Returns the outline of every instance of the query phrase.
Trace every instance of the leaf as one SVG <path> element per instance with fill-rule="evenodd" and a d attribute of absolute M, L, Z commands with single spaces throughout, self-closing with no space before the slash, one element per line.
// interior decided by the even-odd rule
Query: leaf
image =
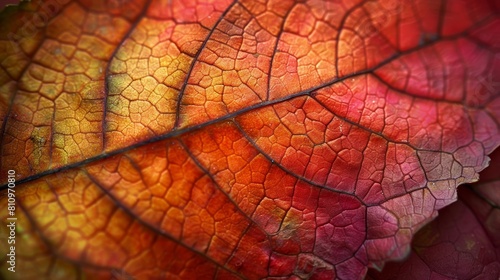
<path fill-rule="evenodd" d="M 177 1 L 88 1 L 53 0 L 28 2 L 2 11 L 0 39 L 0 114 L 2 118 L 1 159 L 2 193 L 6 196 L 8 169 L 16 172 L 16 274 L 9 272 L 6 260 L 0 270 L 4 277 L 24 279 L 195 278 L 268 278 L 361 279 L 369 267 L 381 267 L 388 260 L 403 258 L 409 251 L 412 234 L 437 215 L 437 210 L 456 200 L 456 186 L 477 180 L 491 153 L 499 144 L 500 98 L 497 79 L 500 67 L 499 42 L 494 34 L 500 29 L 497 1 L 414 1 L 377 1 L 336 3 L 328 1 Z M 8 198 L 3 196 L 0 209 L 7 209 Z M 7 227 L 0 227 L 3 237 L 9 234 Z M 2 242 L 2 253 L 8 249 Z"/>
<path fill-rule="evenodd" d="M 412 245 L 412 252 L 406 261 L 401 263 L 389 263 L 381 273 L 369 269 L 369 279 L 498 279 L 500 275 L 500 229 L 499 225 L 500 215 L 500 201 L 499 197 L 500 179 L 498 172 L 500 164 L 500 150 L 496 150 L 492 156 L 493 160 L 490 166 L 480 175 L 486 180 L 466 187 L 460 187 L 458 193 L 459 201 L 441 210 L 438 218 L 420 230 L 416 235 Z"/>

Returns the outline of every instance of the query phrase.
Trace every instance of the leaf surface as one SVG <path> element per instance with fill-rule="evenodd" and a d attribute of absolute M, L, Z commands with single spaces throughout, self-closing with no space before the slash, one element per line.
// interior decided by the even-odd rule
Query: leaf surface
<path fill-rule="evenodd" d="M 3 275 L 23 279 L 120 278 L 275 278 L 361 279 L 369 267 L 381 267 L 385 261 L 406 256 L 414 232 L 437 215 L 437 210 L 454 201 L 458 184 L 476 181 L 494 148 L 500 144 L 500 99 L 497 78 L 500 70 L 498 1 L 296 1 L 131 1 L 56 0 L 44 2 L 35 1 L 6 9 L 1 13 L 0 52 L 0 114 L 2 118 L 0 179 L 6 184 L 8 170 L 16 170 L 18 231 L 17 262 L 19 273 Z M 7 209 L 7 198 L 2 196 L 0 209 Z"/>
<path fill-rule="evenodd" d="M 416 234 L 412 244 L 412 251 L 408 259 L 401 263 L 388 263 L 381 273 L 374 270 L 369 270 L 369 279 L 498 279 L 500 275 L 500 199 L 499 195 L 500 179 L 498 172 L 500 165 L 500 150 L 496 150 L 492 155 L 492 163 L 481 175 L 481 181 L 476 184 L 460 187 L 458 193 L 458 201 L 439 211 L 439 217 L 423 228 Z"/>

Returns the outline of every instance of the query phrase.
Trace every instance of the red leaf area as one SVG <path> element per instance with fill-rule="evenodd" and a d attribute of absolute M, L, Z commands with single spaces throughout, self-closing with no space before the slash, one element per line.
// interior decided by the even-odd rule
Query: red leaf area
<path fill-rule="evenodd" d="M 414 234 L 437 215 L 437 210 L 455 201 L 457 185 L 476 181 L 488 162 L 488 156 L 500 143 L 500 94 L 497 78 L 500 73 L 499 1 L 371 1 L 207 0 L 121 1 L 62 0 L 54 2 L 36 1 L 5 9 L 0 16 L 0 52 L 1 186 L 0 213 L 2 220 L 7 219 L 7 170 L 16 170 L 16 214 L 17 220 L 16 274 L 7 271 L 7 243 L 1 243 L 0 274 L 7 279 L 197 279 L 362 279 L 369 268 L 381 268 L 387 261 L 406 257 Z M 494 223 L 498 191 L 491 187 L 461 190 L 460 198 L 447 222 L 433 226 L 440 236 L 425 230 L 413 246 L 423 261 L 404 267 L 416 268 L 428 278 L 444 274 L 446 263 L 455 266 L 459 277 L 498 276 L 497 251 L 484 250 L 495 233 L 478 226 Z M 456 262 L 421 251 L 441 246 L 458 250 L 449 254 Z M 459 227 L 455 221 L 462 217 L 473 222 Z M 0 227 L 0 235 L 9 235 L 7 227 Z M 463 263 L 473 263 L 469 272 Z"/>
<path fill-rule="evenodd" d="M 465 185 L 460 187 L 458 191 L 458 201 L 447 207 L 440 210 L 438 218 L 423 228 L 415 235 L 412 245 L 412 252 L 406 261 L 402 263 L 388 263 L 381 273 L 370 269 L 368 279 L 498 279 L 500 275 L 500 176 L 498 170 L 500 170 L 500 150 L 496 150 L 492 155 L 492 161 L 487 169 L 481 173 L 481 182 L 473 185 Z"/>

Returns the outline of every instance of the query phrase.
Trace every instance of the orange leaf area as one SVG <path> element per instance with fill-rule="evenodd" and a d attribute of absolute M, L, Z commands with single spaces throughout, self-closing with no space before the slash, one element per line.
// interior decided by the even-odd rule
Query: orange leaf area
<path fill-rule="evenodd" d="M 166 0 L 156 1 L 134 0 L 52 0 L 25 2 L 0 12 L 0 58 L 1 180 L 0 217 L 8 219 L 9 169 L 16 172 L 16 273 L 8 272 L 8 244 L 1 242 L 0 273 L 6 279 L 262 279 L 362 279 L 369 267 L 379 268 L 387 261 L 407 256 L 414 233 L 437 215 L 437 210 L 456 200 L 456 186 L 478 180 L 478 173 L 488 165 L 488 156 L 500 143 L 500 92 L 496 78 L 500 75 L 499 1 L 342 1 Z M 0 235 L 9 236 L 8 227 L 0 227 Z"/>

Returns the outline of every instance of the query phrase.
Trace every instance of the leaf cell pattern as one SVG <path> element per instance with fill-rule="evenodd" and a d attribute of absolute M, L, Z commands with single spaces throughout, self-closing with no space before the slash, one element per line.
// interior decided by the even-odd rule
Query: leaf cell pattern
<path fill-rule="evenodd" d="M 437 215 L 438 210 L 456 200 L 456 186 L 478 180 L 478 173 L 488 165 L 488 156 L 500 143 L 499 50 L 499 1 L 411 1 L 241 0 L 155 1 L 133 0 L 51 0 L 30 2 L 7 8 L 0 14 L 0 78 L 1 156 L 0 177 L 5 184 L 8 169 L 17 171 L 18 225 L 17 274 L 5 274 L 7 262 L 1 262 L 3 277 L 25 279 L 133 278 L 302 279 L 362 279 L 369 268 L 381 268 L 386 261 L 407 256 L 414 233 Z M 0 209 L 7 209 L 7 197 L 1 197 Z"/>
<path fill-rule="evenodd" d="M 500 199 L 499 195 L 500 177 L 497 170 L 500 166 L 500 150 L 496 150 L 491 156 L 492 160 L 489 167 L 481 173 L 481 181 L 472 185 L 461 186 L 458 190 L 458 202 L 440 210 L 438 218 L 423 228 L 416 234 L 412 243 L 412 251 L 409 257 L 404 262 L 396 263 L 388 263 L 381 273 L 374 270 L 369 270 L 368 279 L 497 279 L 500 275 L 500 219 Z"/>

